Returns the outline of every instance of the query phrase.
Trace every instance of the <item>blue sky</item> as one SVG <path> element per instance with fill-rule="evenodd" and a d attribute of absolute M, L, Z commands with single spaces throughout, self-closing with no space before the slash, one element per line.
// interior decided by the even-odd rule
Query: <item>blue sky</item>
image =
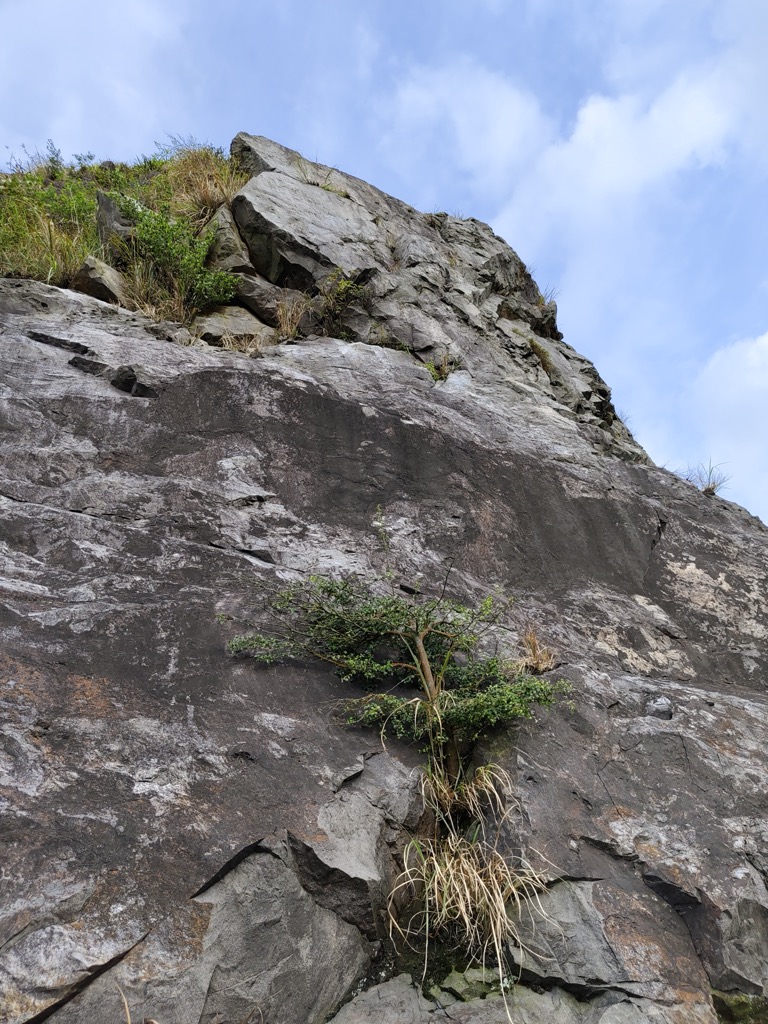
<path fill-rule="evenodd" d="M 657 462 L 675 469 L 710 460 L 732 477 L 723 494 L 768 521 L 768 448 L 763 417 L 768 401 L 768 60 L 768 5 L 762 0 L 430 0 L 323 0 L 218 0 L 109 0 L 0 0 L 0 145 L 19 154 L 23 144 L 34 151 L 51 138 L 66 155 L 93 150 L 99 158 L 127 159 L 151 151 L 171 133 L 226 145 L 238 130 L 265 135 L 365 179 L 425 210 L 441 209 L 490 222 L 533 269 L 541 287 L 556 289 L 565 339 L 595 362 L 639 439 Z"/>

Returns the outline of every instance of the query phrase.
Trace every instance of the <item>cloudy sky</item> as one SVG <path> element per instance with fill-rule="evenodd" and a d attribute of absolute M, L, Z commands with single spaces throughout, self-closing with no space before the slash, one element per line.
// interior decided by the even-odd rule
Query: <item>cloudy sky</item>
<path fill-rule="evenodd" d="M 15 153 L 44 147 L 49 138 L 67 155 L 92 151 L 100 158 L 127 159 L 152 150 L 171 133 L 225 145 L 240 130 L 269 136 L 311 157 L 354 173 L 426 211 L 439 209 L 488 221 L 532 267 L 541 288 L 556 290 L 565 339 L 593 360 L 613 389 L 616 404 L 656 462 L 674 469 L 711 461 L 732 477 L 724 495 L 768 521 L 768 447 L 762 415 L 768 405 L 768 60 L 768 4 L 763 0 L 335 0 L 109 0 L 0 0 L 0 145 Z"/>

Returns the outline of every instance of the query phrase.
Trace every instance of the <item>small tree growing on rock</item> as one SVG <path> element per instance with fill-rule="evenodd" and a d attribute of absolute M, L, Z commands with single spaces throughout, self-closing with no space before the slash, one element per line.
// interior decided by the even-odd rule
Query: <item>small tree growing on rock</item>
<path fill-rule="evenodd" d="M 418 743 L 428 756 L 421 789 L 435 825 L 433 838 L 415 839 L 407 846 L 405 870 L 395 884 L 390 903 L 393 925 L 403 936 L 439 934 L 464 946 L 467 955 L 484 957 L 490 946 L 503 974 L 504 942 L 517 936 L 507 906 L 529 904 L 544 885 L 541 877 L 522 861 L 510 868 L 497 849 L 498 829 L 506 816 L 505 791 L 511 784 L 504 770 L 491 764 L 468 771 L 467 761 L 477 738 L 490 728 L 533 717 L 535 706 L 550 707 L 564 686 L 527 673 L 524 661 L 503 658 L 494 641 L 510 601 L 492 594 L 472 608 L 444 597 L 380 592 L 357 578 L 335 579 L 313 575 L 270 598 L 272 621 L 267 630 L 237 635 L 227 644 L 231 653 L 249 655 L 262 664 L 308 658 L 331 666 L 340 678 L 369 692 L 343 701 L 342 710 L 347 723 L 374 727 L 382 733 Z M 405 928 L 397 924 L 393 905 L 405 896 L 421 902 Z M 496 835 L 489 834 L 488 819 L 495 821 Z"/>
<path fill-rule="evenodd" d="M 509 603 L 493 594 L 473 608 L 448 599 L 376 593 L 354 577 L 340 580 L 311 575 L 308 580 L 278 593 L 270 606 L 280 616 L 272 630 L 236 636 L 228 645 L 231 653 L 246 653 L 265 665 L 286 659 L 309 658 L 331 665 L 342 680 L 374 692 L 344 702 L 344 710 L 348 723 L 367 725 L 403 739 L 416 741 L 428 751 L 430 768 L 441 771 L 452 785 L 460 783 L 463 773 L 462 758 L 485 729 L 533 716 L 534 706 L 550 706 L 558 693 L 551 683 L 520 670 L 519 664 L 483 650 L 482 642 L 499 622 Z"/>

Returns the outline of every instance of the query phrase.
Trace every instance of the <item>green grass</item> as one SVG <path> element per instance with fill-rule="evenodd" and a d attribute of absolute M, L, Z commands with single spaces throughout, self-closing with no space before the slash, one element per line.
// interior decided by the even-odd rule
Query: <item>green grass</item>
<path fill-rule="evenodd" d="M 217 208 L 230 200 L 247 179 L 220 150 L 188 140 L 172 139 L 169 145 L 132 163 L 95 162 L 89 153 L 67 164 L 50 141 L 45 154 L 25 155 L 24 160 L 12 160 L 8 172 L 0 175 L 0 276 L 32 279 L 67 288 L 87 255 L 95 255 L 125 271 L 135 307 L 151 314 L 189 321 L 195 313 L 231 297 L 234 285 L 221 274 L 210 275 L 203 265 L 211 241 L 203 228 Z M 96 227 L 97 192 L 108 192 L 124 202 L 134 201 L 141 213 L 137 243 L 121 252 L 105 252 Z"/>
<path fill-rule="evenodd" d="M 531 350 L 536 356 L 542 368 L 548 377 L 552 378 L 555 368 L 551 357 L 546 347 L 534 338 L 528 338 L 528 340 Z"/>

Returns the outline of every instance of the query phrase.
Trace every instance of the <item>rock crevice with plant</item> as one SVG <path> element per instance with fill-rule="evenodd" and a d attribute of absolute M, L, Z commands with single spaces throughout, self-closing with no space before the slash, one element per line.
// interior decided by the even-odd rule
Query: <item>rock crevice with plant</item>
<path fill-rule="evenodd" d="M 498 850 L 498 825 L 505 819 L 509 787 L 507 773 L 497 765 L 469 765 L 476 739 L 490 730 L 533 717 L 534 707 L 550 707 L 566 685 L 529 674 L 527 661 L 504 657 L 499 642 L 508 599 L 490 594 L 474 609 L 441 595 L 435 598 L 384 591 L 385 579 L 368 584 L 356 578 L 312 577 L 276 594 L 266 605 L 274 615 L 270 631 L 239 634 L 228 642 L 230 653 L 249 656 L 263 665 L 306 659 L 330 666 L 343 682 L 371 692 L 341 701 L 340 713 L 348 725 L 361 725 L 416 744 L 426 757 L 421 784 L 425 807 L 432 813 L 432 835 L 414 837 L 406 849 L 404 870 L 389 897 L 392 928 L 407 941 L 419 937 L 424 943 L 426 973 L 430 939 L 456 942 L 467 960 L 493 961 L 502 980 L 508 974 L 503 945 L 516 932 L 513 914 L 507 907 L 514 897 L 518 904 L 543 885 L 535 872 L 511 870 Z M 418 908 L 405 924 L 397 911 L 405 895 Z M 551 666 L 552 656 L 540 650 L 540 665 Z M 490 819 L 495 819 L 497 832 L 489 838 Z M 534 649 L 535 633 L 530 630 L 528 652 Z"/>

